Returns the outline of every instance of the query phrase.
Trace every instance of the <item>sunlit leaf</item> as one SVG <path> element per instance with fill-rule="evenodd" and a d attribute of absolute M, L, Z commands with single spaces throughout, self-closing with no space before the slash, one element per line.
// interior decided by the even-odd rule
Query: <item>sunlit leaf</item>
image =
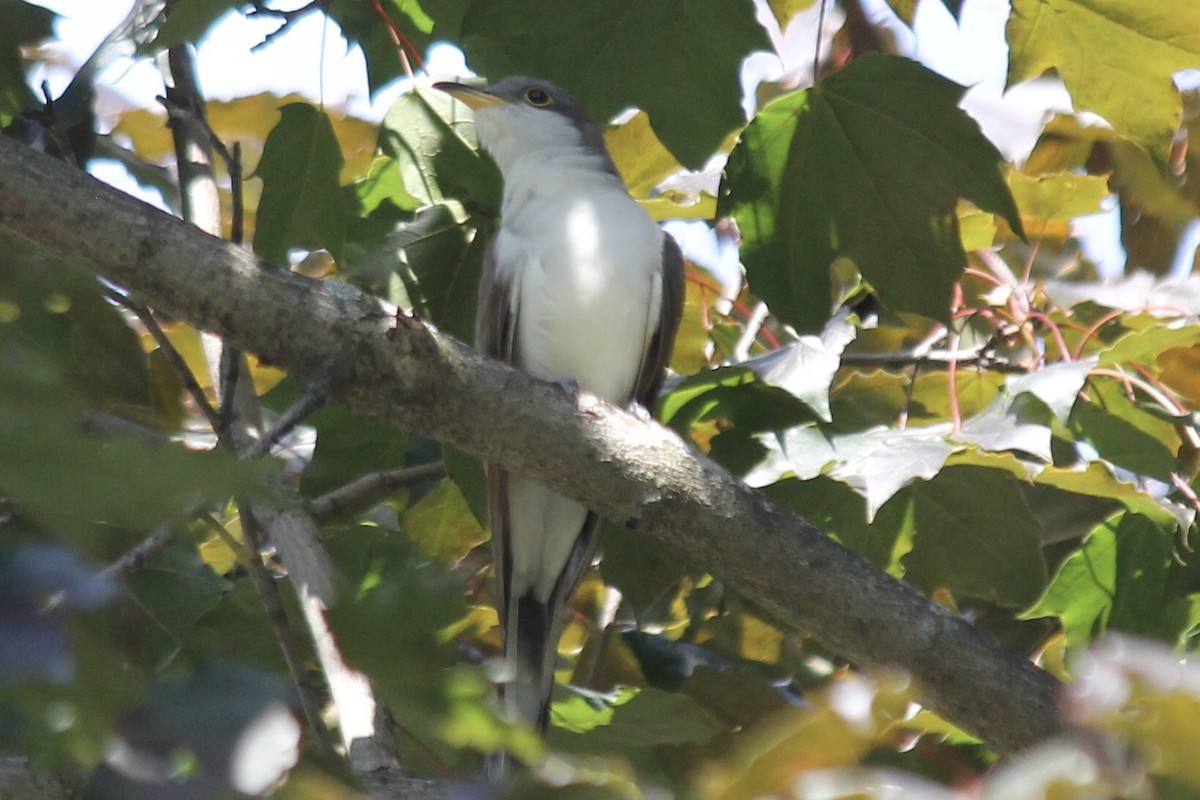
<path fill-rule="evenodd" d="M 1157 357 L 1157 364 L 1161 371 L 1160 378 L 1175 391 L 1179 393 L 1193 409 L 1200 408 L 1200 346 L 1172 348 L 1164 351 Z"/>
<path fill-rule="evenodd" d="M 1079 681 L 1068 689 L 1067 707 L 1071 708 L 1077 721 L 1114 735 L 1131 744 L 1139 754 L 1138 765 L 1154 778 L 1157 798 L 1187 798 L 1200 793 L 1200 764 L 1191 745 L 1200 734 L 1200 672 L 1194 659 L 1183 658 L 1170 647 L 1129 636 L 1115 636 L 1097 645 L 1075 660 L 1075 672 Z"/>
<path fill-rule="evenodd" d="M 477 521 L 455 483 L 450 480 L 443 480 L 403 515 L 403 522 L 408 533 L 429 555 L 448 562 L 454 562 L 466 555 L 471 549 L 487 540 L 487 535 Z"/>
<path fill-rule="evenodd" d="M 1181 100 L 1171 78 L 1177 71 L 1200 67 L 1200 7 L 1185 2 L 1167 10 L 1152 3 L 1129 3 L 1118 0 L 1014 0 L 1006 34 L 1010 46 L 1008 82 L 1009 86 L 1053 70 L 1064 80 L 1077 109 L 1098 112 L 1119 132 L 1133 139 L 1164 160 L 1181 115 Z"/>
<path fill-rule="evenodd" d="M 818 0 L 768 0 L 768 6 L 781 29 L 786 29 L 787 25 L 796 14 L 813 6 Z"/>
<path fill-rule="evenodd" d="M 1030 177 L 1014 170 L 1009 177 L 1009 185 L 1022 216 L 1026 230 L 1031 237 L 1046 236 L 1051 222 L 1068 221 L 1078 217 L 1102 212 L 1102 202 L 1109 194 L 1106 176 L 1078 175 L 1066 172 L 1048 176 Z"/>

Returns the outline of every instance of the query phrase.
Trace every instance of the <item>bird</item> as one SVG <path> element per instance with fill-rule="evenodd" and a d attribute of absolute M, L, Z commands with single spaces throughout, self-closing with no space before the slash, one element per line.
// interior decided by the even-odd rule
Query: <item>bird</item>
<path fill-rule="evenodd" d="M 609 153 L 601 131 L 574 97 L 552 81 L 513 75 L 480 89 L 452 81 L 433 85 L 473 109 L 478 141 L 500 169 L 503 186 L 499 223 L 485 251 L 475 325 L 476 350 L 536 377 L 589 393 L 619 407 L 650 409 L 661 388 L 684 306 L 684 264 L 680 249 L 630 194 Z M 559 641 L 566 607 L 594 556 L 600 519 L 594 511 L 538 482 L 489 463 L 484 466 L 503 644 L 503 666 L 498 695 L 503 714 L 546 732 Z"/>

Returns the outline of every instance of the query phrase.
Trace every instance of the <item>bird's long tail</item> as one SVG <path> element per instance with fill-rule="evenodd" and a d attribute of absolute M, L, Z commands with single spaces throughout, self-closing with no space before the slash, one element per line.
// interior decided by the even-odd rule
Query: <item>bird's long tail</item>
<path fill-rule="evenodd" d="M 506 615 L 504 656 L 505 662 L 504 677 L 499 687 L 501 706 L 509 719 L 521 720 L 543 733 L 548 725 L 550 699 L 554 682 L 554 670 L 557 658 L 557 642 L 561 628 L 563 598 L 553 596 L 548 603 L 540 602 L 530 593 L 509 603 Z M 489 755 L 485 768 L 488 779 L 496 783 L 505 782 L 510 776 L 512 765 L 506 753 L 502 751 Z"/>
<path fill-rule="evenodd" d="M 505 662 L 509 680 L 501 687 L 503 709 L 510 717 L 522 720 L 541 731 L 545 731 L 548 721 L 548 708 L 554 681 L 554 670 L 557 658 L 557 641 L 561 630 L 564 599 L 556 592 L 544 603 L 539 601 L 530 593 L 512 600 L 507 610 L 505 645 Z"/>

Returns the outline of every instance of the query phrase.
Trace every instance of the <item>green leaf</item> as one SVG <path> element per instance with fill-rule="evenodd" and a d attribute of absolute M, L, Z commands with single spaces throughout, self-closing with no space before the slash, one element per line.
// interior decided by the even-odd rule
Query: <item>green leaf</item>
<path fill-rule="evenodd" d="M 415 91 L 401 96 L 386 113 L 379 135 L 380 152 L 396 160 L 405 191 L 425 204 L 433 205 L 454 197 L 471 213 L 494 217 L 500 213 L 501 178 L 494 164 L 479 152 L 473 121 L 461 105 L 442 92 Z"/>
<path fill-rule="evenodd" d="M 600 573 L 605 583 L 619 588 L 623 600 L 631 604 L 636 614 L 640 614 L 663 599 L 687 571 L 679 559 L 649 537 L 621 526 L 609 524 L 605 526 L 601 542 L 603 557 L 600 564 Z"/>
<path fill-rule="evenodd" d="M 1157 3 L 1116 0 L 1013 0 L 1007 30 L 1009 46 L 1008 86 L 1053 70 L 1064 80 L 1076 109 L 1093 111 L 1104 117 L 1117 131 L 1144 146 L 1160 160 L 1165 162 L 1172 138 L 1181 121 L 1181 99 L 1171 77 L 1178 71 L 1200 67 L 1200 5 L 1189 3 L 1172 4 L 1169 9 Z"/>
<path fill-rule="evenodd" d="M 266 496 L 265 482 L 268 466 L 261 463 L 241 463 L 225 452 L 194 452 L 179 444 L 152 446 L 136 440 L 91 438 L 80 432 L 85 409 L 72 388 L 45 357 L 29 348 L 20 337 L 6 336 L 6 326 L 0 326 L 0 492 L 29 517 L 47 528 L 63 533 L 84 534 L 92 521 L 150 529 L 191 511 L 202 501 L 221 501 L 236 491 L 254 497 Z"/>
<path fill-rule="evenodd" d="M 695 701 L 683 694 L 651 688 L 645 688 L 623 705 L 616 707 L 608 724 L 596 726 L 584 734 L 567 734 L 553 727 L 548 735 L 553 746 L 573 752 L 619 754 L 642 760 L 658 745 L 707 741 L 721 730 Z"/>
<path fill-rule="evenodd" d="M 841 367 L 841 354 L 855 335 L 854 328 L 846 322 L 826 329 L 820 337 L 811 335 L 802 336 L 786 350 L 774 351 L 781 359 L 772 359 L 754 370 L 765 383 L 786 389 L 806 404 L 825 422 L 833 421 L 830 403 L 830 388 Z"/>
<path fill-rule="evenodd" d="M 1052 616 L 1060 618 L 1069 649 L 1077 647 L 1109 629 L 1158 637 L 1173 641 L 1188 623 L 1189 600 L 1172 596 L 1168 579 L 1173 563 L 1173 530 L 1165 530 L 1142 515 L 1124 512 L 1097 526 L 1085 540 L 1080 549 L 1067 558 L 1040 599 L 1021 616 L 1025 619 Z"/>
<path fill-rule="evenodd" d="M 1156 499 L 1131 483 L 1117 479 L 1110 468 L 1101 462 L 1090 462 L 1084 470 L 1078 470 L 1054 467 L 1047 467 L 1039 472 L 1034 479 L 1036 483 L 1070 492 L 1092 496 L 1121 503 L 1129 511 L 1148 517 L 1158 526 L 1165 529 L 1178 526 L 1179 522 L 1167 502 Z"/>
<path fill-rule="evenodd" d="M 1094 634 L 1102 632 L 1107 625 L 1116 588 L 1117 556 L 1117 539 L 1114 527 L 1107 523 L 1097 527 L 1084 541 L 1081 547 L 1065 560 L 1039 600 L 1020 616 L 1023 620 L 1054 616 L 1060 619 L 1067 646 L 1071 650 L 1088 643 Z"/>
<path fill-rule="evenodd" d="M 301 490 L 306 496 L 314 497 L 334 489 L 368 472 L 404 467 L 410 441 L 409 434 L 391 425 L 375 421 L 348 411 L 338 405 L 329 405 L 312 414 L 306 422 L 317 429 L 317 443 L 312 458 L 305 468 L 301 480 Z"/>
<path fill-rule="evenodd" d="M 262 156 L 254 175 L 264 182 L 256 220 L 254 251 L 263 257 L 278 264 L 286 263 L 288 250 L 292 248 L 327 249 L 340 262 L 346 227 L 344 206 L 339 183 L 339 174 L 344 162 L 330 119 L 325 113 L 306 103 L 291 103 L 281 108 L 281 118 L 266 139 Z"/>
<path fill-rule="evenodd" d="M 406 530 L 428 555 L 448 563 L 456 562 L 468 553 L 471 549 L 487 540 L 488 536 L 474 516 L 465 499 L 453 481 L 444 479 L 404 514 L 403 521 Z"/>
<path fill-rule="evenodd" d="M 397 78 L 405 76 L 405 68 L 388 26 L 380 17 L 373 3 L 356 0 L 334 0 L 325 7 L 329 17 L 337 23 L 347 40 L 360 46 L 366 58 L 368 86 L 372 95 Z M 405 47 L 411 61 L 437 39 L 452 41 L 458 39 L 458 28 L 463 10 L 468 0 L 383 0 L 381 4 L 407 40 Z M 408 45 L 417 51 L 413 54 Z"/>
<path fill-rule="evenodd" d="M 1102 201 L 1110 195 L 1107 176 L 1078 175 L 1066 172 L 1037 177 L 1031 177 L 1015 171 L 1009 177 L 1010 189 L 1021 213 L 1040 221 L 1063 221 L 1102 212 Z"/>
<path fill-rule="evenodd" d="M 187 42 L 197 43 L 219 19 L 227 13 L 243 5 L 242 0 L 180 0 L 168 5 L 165 18 L 155 38 L 150 44 L 150 49 L 157 51 L 166 49 Z"/>
<path fill-rule="evenodd" d="M 494 80 L 516 73 L 549 78 L 567 88 L 601 124 L 632 105 L 645 111 L 658 138 L 687 168 L 700 169 L 729 133 L 743 124 L 739 71 L 742 60 L 754 50 L 771 50 L 770 40 L 755 18 L 755 5 L 748 0 L 709 0 L 699 3 L 686 0 L 646 3 L 603 0 L 567 5 L 551 0 L 474 0 L 463 19 L 461 44 L 472 68 Z M 689 42 L 704 42 L 702 47 L 685 46 Z M 682 45 L 664 47 L 664 41 Z"/>
<path fill-rule="evenodd" d="M 1131 472 L 1169 482 L 1172 474 L 1180 469 L 1179 461 L 1163 441 L 1137 425 L 1125 411 L 1138 411 L 1131 402 L 1115 393 L 1111 393 L 1111 400 L 1122 399 L 1117 408 L 1106 409 L 1095 403 L 1083 401 L 1077 403 L 1071 415 L 1068 427 L 1078 440 L 1087 442 L 1106 460 Z M 1163 423 L 1159 419 L 1150 417 L 1154 423 Z M 1179 437 L 1173 436 L 1177 444 Z"/>
<path fill-rule="evenodd" d="M 0 0 L 0 18 L 5 21 L 0 27 L 0 127 L 6 127 L 13 117 L 38 102 L 27 86 L 22 47 L 35 44 L 53 36 L 53 23 L 57 15 L 49 10 L 22 0 Z"/>
<path fill-rule="evenodd" d="M 180 645 L 201 618 L 215 607 L 230 587 L 230 583 L 218 576 L 200 558 L 194 544 L 187 542 L 170 548 L 144 565 L 126 581 L 127 588 L 136 600 L 137 609 L 146 616 L 145 639 L 138 644 L 150 665 L 160 666 L 177 653 Z"/>
<path fill-rule="evenodd" d="M 1042 553 L 1042 533 L 1019 490 L 1017 480 L 1006 471 L 976 467 L 948 467 L 929 482 L 913 485 L 916 532 L 912 550 L 904 558 L 906 579 L 928 591 L 944 587 L 959 595 L 981 598 L 1008 607 L 1026 606 L 1038 597 L 1046 583 L 1047 569 Z M 987 513 L 980 500 L 986 497 L 986 507 L 996 511 Z"/>
<path fill-rule="evenodd" d="M 912 529 L 911 502 L 902 495 L 885 503 L 873 521 L 869 521 L 864 497 L 843 483 L 824 475 L 808 480 L 784 479 L 764 489 L 768 496 L 816 525 L 833 539 L 899 577 L 903 574 L 899 559 L 911 544 Z"/>
<path fill-rule="evenodd" d="M 409 733 L 431 745 L 445 720 L 450 701 L 447 693 L 450 667 L 458 661 L 455 644 L 445 641 L 441 631 L 467 615 L 461 580 L 427 559 L 407 537 L 375 527 L 361 526 L 343 528 L 327 540 L 343 580 L 339 600 L 326 614 L 347 664 L 367 674 L 381 697 Z"/>
<path fill-rule="evenodd" d="M 810 90 L 788 94 L 763 108 L 742 135 L 727 164 L 718 211 L 735 217 L 743 237 L 742 254 L 751 286 L 781 319 L 803 330 L 819 329 L 838 300 L 829 272 L 837 259 L 848 259 L 894 311 L 911 311 L 936 319 L 948 318 L 951 287 L 965 264 L 955 208 L 960 197 L 1003 216 L 1015 230 L 1021 231 L 1019 214 L 997 167 L 1003 158 L 957 104 L 965 90 L 906 58 L 873 55 L 856 60 Z"/>
<path fill-rule="evenodd" d="M 814 427 L 797 428 L 787 431 L 783 437 L 783 448 L 789 464 L 799 478 L 810 478 L 823 473 L 847 484 L 865 497 L 869 520 L 899 490 L 918 479 L 928 480 L 939 473 L 949 455 L 962 449 L 962 445 L 947 441 L 950 425 L 898 430 L 881 427 L 859 433 L 842 435 L 830 438 Z"/>

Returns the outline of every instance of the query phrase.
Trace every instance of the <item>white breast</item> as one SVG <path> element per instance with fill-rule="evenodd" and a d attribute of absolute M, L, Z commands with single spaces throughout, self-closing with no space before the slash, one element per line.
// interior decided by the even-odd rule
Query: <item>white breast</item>
<path fill-rule="evenodd" d="M 662 232 L 612 176 L 579 172 L 568 188 L 560 187 L 554 191 L 522 192 L 522 175 L 506 175 L 506 200 L 496 254 L 501 269 L 512 270 L 518 323 L 516 365 L 542 380 L 574 380 L 580 388 L 618 405 L 630 400 L 645 349 L 660 316 Z"/>

